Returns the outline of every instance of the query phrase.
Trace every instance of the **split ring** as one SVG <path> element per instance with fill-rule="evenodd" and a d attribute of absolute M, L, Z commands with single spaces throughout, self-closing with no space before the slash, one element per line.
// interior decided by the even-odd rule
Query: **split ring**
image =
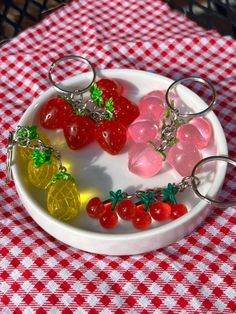
<path fill-rule="evenodd" d="M 191 177 L 194 178 L 196 177 L 196 173 L 199 168 L 204 164 L 213 161 L 223 161 L 228 163 L 231 164 L 236 167 L 236 160 L 226 156 L 212 156 L 205 158 L 198 162 L 194 167 L 192 171 Z M 196 195 L 202 199 L 208 202 L 222 208 L 227 207 L 236 206 L 236 201 L 222 202 L 215 200 L 211 198 L 200 193 L 198 189 L 198 185 L 196 181 L 194 180 L 192 180 L 192 188 Z"/>
<path fill-rule="evenodd" d="M 82 94 L 88 90 L 89 90 L 95 81 L 96 75 L 95 69 L 92 63 L 85 58 L 80 56 L 72 55 L 68 55 L 58 59 L 54 62 L 51 65 L 48 74 L 49 80 L 50 82 L 59 93 L 74 95 Z M 77 88 L 73 91 L 70 91 L 60 87 L 54 81 L 52 77 L 52 73 L 53 71 L 59 63 L 65 60 L 69 60 L 70 59 L 79 59 L 86 64 L 91 68 L 92 76 L 92 81 L 86 87 L 81 89 Z"/>
<path fill-rule="evenodd" d="M 210 81 L 206 79 L 202 78 L 198 76 L 190 76 L 192 77 L 188 77 L 177 80 L 172 83 L 167 90 L 165 97 L 166 101 L 167 104 L 170 109 L 174 111 L 176 110 L 171 103 L 170 98 L 169 100 L 169 95 L 172 90 L 180 84 L 187 81 L 191 81 L 201 83 L 209 87 L 212 93 L 212 99 L 208 107 L 205 109 L 199 112 L 195 113 L 186 113 L 188 114 L 180 113 L 178 111 L 178 116 L 184 118 L 192 118 L 204 115 L 210 111 L 214 106 L 216 102 L 216 92 L 214 87 Z"/>

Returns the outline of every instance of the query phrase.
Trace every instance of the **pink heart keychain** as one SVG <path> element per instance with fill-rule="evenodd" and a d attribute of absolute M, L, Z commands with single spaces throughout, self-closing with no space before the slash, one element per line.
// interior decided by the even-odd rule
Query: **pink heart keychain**
<path fill-rule="evenodd" d="M 188 176 L 195 164 L 201 159 L 202 155 L 199 150 L 207 146 L 212 136 L 212 128 L 209 122 L 205 119 L 200 117 L 210 111 L 215 104 L 216 100 L 216 96 L 215 89 L 209 81 L 198 77 L 189 77 L 175 81 L 168 87 L 166 94 L 164 103 L 162 91 L 153 91 L 142 98 L 140 102 L 140 109 L 141 115 L 145 120 L 143 121 L 139 119 L 134 124 L 130 126 L 130 134 L 134 141 L 140 144 L 134 144 L 128 153 L 128 167 L 131 172 L 139 176 L 150 177 L 156 175 L 162 168 L 163 162 L 166 158 L 171 166 L 183 176 Z M 200 112 L 194 113 L 182 113 L 174 106 L 176 97 L 172 95 L 172 90 L 178 88 L 176 86 L 186 81 L 191 81 L 203 83 L 211 89 L 213 97 L 208 107 Z M 155 134 L 154 130 L 149 122 L 162 117 L 159 136 Z M 155 135 L 158 140 L 152 139 Z M 166 105 L 167 103 L 167 111 L 165 109 Z M 178 140 L 180 141 L 177 145 Z"/>

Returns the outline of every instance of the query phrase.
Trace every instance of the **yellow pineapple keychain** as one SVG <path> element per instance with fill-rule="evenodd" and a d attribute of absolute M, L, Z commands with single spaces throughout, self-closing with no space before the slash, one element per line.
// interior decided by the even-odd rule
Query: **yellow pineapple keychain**
<path fill-rule="evenodd" d="M 29 160 L 27 169 L 28 171 L 28 178 L 32 185 L 40 189 L 47 189 L 55 174 L 58 172 L 59 168 L 57 159 L 53 156 L 52 155 L 52 151 L 49 149 L 45 149 L 41 150 L 38 148 L 31 152 L 31 159 Z"/>
<path fill-rule="evenodd" d="M 7 180 L 11 179 L 11 174 L 12 150 L 14 146 L 18 146 L 21 158 L 28 162 L 26 174 L 29 181 L 33 186 L 40 189 L 47 190 L 47 208 L 49 213 L 54 217 L 62 221 L 68 221 L 78 216 L 81 207 L 80 196 L 78 188 L 73 178 L 62 164 L 60 152 L 47 143 L 49 142 L 44 134 L 37 130 L 37 135 L 35 135 L 36 128 L 33 126 L 18 126 L 16 132 L 10 132 L 9 141 L 7 152 Z M 43 142 L 43 138 L 45 138 L 46 143 Z"/>
<path fill-rule="evenodd" d="M 75 218 L 79 214 L 80 208 L 80 198 L 78 189 L 76 185 L 72 176 L 64 170 L 57 173 L 52 181 L 48 191 L 47 202 L 47 207 L 50 214 L 56 218 L 60 220 L 65 221 Z"/>
<path fill-rule="evenodd" d="M 50 145 L 50 141 L 49 140 L 43 132 L 37 129 L 37 126 L 33 125 L 34 126 L 23 126 L 25 127 L 18 126 L 16 133 L 19 143 L 21 140 L 21 146 L 18 147 L 20 156 L 23 161 L 27 161 L 30 160 L 31 152 L 32 154 L 32 149 L 28 148 L 27 147 L 27 146 L 30 140 L 32 145 L 37 145 L 39 139 L 40 140 L 45 144 L 43 145 Z"/>

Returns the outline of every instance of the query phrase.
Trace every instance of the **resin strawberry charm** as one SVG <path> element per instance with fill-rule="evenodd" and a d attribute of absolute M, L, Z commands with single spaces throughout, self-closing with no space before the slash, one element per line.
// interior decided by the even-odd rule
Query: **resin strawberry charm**
<path fill-rule="evenodd" d="M 123 125 L 128 126 L 139 116 L 139 110 L 138 106 L 125 97 L 121 96 L 117 96 L 119 97 L 114 98 L 113 103 L 114 101 L 114 119 L 115 119 L 121 122 Z"/>
<path fill-rule="evenodd" d="M 92 142 L 94 138 L 95 123 L 90 117 L 86 116 L 73 115 L 64 127 L 64 134 L 67 144 L 71 149 L 75 150 L 80 149 Z"/>
<path fill-rule="evenodd" d="M 63 128 L 64 125 L 66 125 L 67 121 L 72 114 L 73 116 L 73 110 L 66 100 L 60 97 L 56 97 L 47 101 L 42 107 L 39 113 L 39 119 L 41 126 L 47 129 L 52 129 Z"/>
<path fill-rule="evenodd" d="M 126 143 L 127 137 L 126 133 L 126 129 L 123 124 L 122 124 L 118 121 L 106 120 L 98 125 L 95 130 L 95 137 L 101 147 L 107 152 L 113 155 L 115 155 L 119 153 L 123 148 Z"/>

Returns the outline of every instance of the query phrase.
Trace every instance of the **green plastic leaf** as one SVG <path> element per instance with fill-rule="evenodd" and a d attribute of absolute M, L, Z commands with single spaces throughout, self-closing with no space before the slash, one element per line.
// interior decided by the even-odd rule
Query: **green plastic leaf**
<path fill-rule="evenodd" d="M 31 140 L 38 139 L 39 137 L 38 133 L 37 132 L 37 126 L 23 126 L 25 127 L 17 131 L 17 136 L 24 138 L 29 138 Z"/>
<path fill-rule="evenodd" d="M 163 132 L 166 127 L 166 120 L 165 117 L 162 121 L 161 137 L 162 141 L 163 140 L 165 139 L 165 135 L 164 132 Z"/>
<path fill-rule="evenodd" d="M 108 99 L 105 104 L 105 109 L 106 109 L 113 113 L 114 111 L 114 105 L 113 98 L 112 97 Z"/>
<path fill-rule="evenodd" d="M 97 105 L 97 106 L 101 107 L 104 102 L 102 97 L 102 93 L 103 93 L 101 89 L 98 88 L 96 83 L 95 83 L 91 86 L 90 90 L 90 94 L 91 98 Z"/>
<path fill-rule="evenodd" d="M 171 113 L 171 109 L 169 107 L 166 111 L 165 117 L 168 118 L 170 117 Z"/>
<path fill-rule="evenodd" d="M 57 181 L 62 180 L 74 181 L 74 179 L 71 174 L 68 173 L 63 171 L 61 171 L 57 173 L 52 180 L 50 184 L 52 185 L 56 183 Z"/>
<path fill-rule="evenodd" d="M 154 203 L 155 201 L 154 197 L 153 192 L 148 192 L 146 193 L 142 193 L 140 197 L 141 199 L 141 203 L 144 204 L 144 210 L 147 211 L 150 204 Z"/>
<path fill-rule="evenodd" d="M 164 161 L 166 160 L 167 155 L 164 150 L 160 150 L 162 149 L 158 150 L 158 151 L 161 155 Z"/>
<path fill-rule="evenodd" d="M 176 138 L 172 138 L 174 139 L 170 139 L 172 140 L 170 141 L 168 146 L 171 147 L 178 143 L 178 139 Z"/>
<path fill-rule="evenodd" d="M 170 103 L 173 108 L 175 107 L 175 105 L 174 100 L 171 100 Z"/>
<path fill-rule="evenodd" d="M 46 163 L 46 164 L 50 164 L 51 162 L 52 152 L 49 150 L 43 150 L 35 149 L 32 154 L 31 156 L 33 160 L 35 167 L 37 168 Z"/>
<path fill-rule="evenodd" d="M 174 204 L 177 204 L 176 197 L 175 199 L 175 194 L 176 194 L 178 190 L 173 184 L 169 183 L 167 187 L 168 188 L 163 188 L 162 191 L 163 196 L 164 194 L 163 202 L 167 202 L 169 201 Z"/>
<path fill-rule="evenodd" d="M 109 198 L 112 203 L 112 210 L 115 209 L 116 205 L 123 200 L 122 191 L 123 190 L 118 189 L 120 190 L 115 191 L 117 192 L 111 191 L 109 193 L 110 198 Z"/>

